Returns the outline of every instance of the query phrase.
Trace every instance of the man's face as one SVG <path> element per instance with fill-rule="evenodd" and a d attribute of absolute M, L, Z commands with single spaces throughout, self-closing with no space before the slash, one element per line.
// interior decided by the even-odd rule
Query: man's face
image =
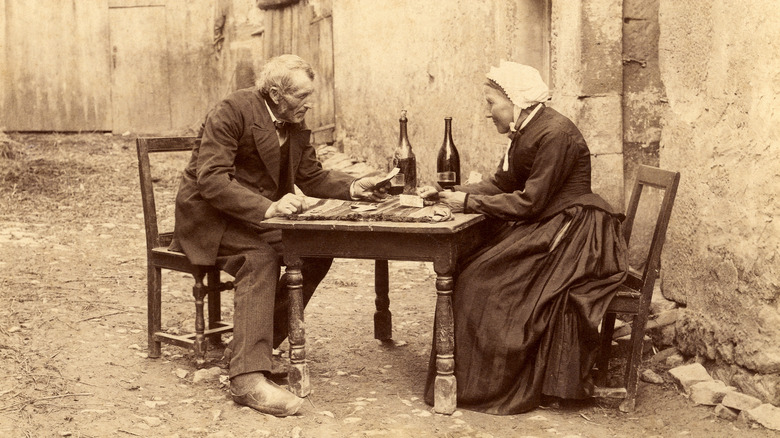
<path fill-rule="evenodd" d="M 287 93 L 276 92 L 272 96 L 277 104 L 276 111 L 277 118 L 285 122 L 300 123 L 304 118 L 307 111 L 313 107 L 314 83 L 303 70 L 295 70 L 292 75 L 292 85 Z"/>
<path fill-rule="evenodd" d="M 502 134 L 508 133 L 510 128 L 509 124 L 514 121 L 514 105 L 502 92 L 490 86 L 485 85 L 483 90 L 486 101 L 487 112 L 486 117 L 492 119 L 498 132 Z"/>

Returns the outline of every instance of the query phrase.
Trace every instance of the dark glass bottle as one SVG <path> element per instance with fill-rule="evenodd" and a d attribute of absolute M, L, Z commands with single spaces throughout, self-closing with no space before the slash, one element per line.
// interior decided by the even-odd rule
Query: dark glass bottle
<path fill-rule="evenodd" d="M 452 117 L 445 117 L 445 129 L 443 142 L 438 152 L 436 172 L 437 172 L 437 183 L 444 189 L 450 189 L 455 185 L 459 185 L 461 180 L 460 161 L 458 152 L 452 139 L 451 123 Z"/>
<path fill-rule="evenodd" d="M 398 174 L 391 180 L 389 191 L 390 195 L 405 194 L 415 194 L 417 186 L 416 158 L 413 151 L 407 135 L 407 124 L 406 111 L 401 111 L 399 141 L 393 157 L 393 166 L 399 168 Z"/>

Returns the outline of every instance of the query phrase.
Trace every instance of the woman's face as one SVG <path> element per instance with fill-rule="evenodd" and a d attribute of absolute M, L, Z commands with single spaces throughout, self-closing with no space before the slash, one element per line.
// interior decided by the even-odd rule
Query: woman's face
<path fill-rule="evenodd" d="M 502 134 L 508 133 L 510 129 L 510 123 L 514 121 L 514 105 L 503 92 L 485 84 L 484 89 L 484 94 L 487 105 L 487 112 L 486 117 L 492 119 L 498 132 Z"/>

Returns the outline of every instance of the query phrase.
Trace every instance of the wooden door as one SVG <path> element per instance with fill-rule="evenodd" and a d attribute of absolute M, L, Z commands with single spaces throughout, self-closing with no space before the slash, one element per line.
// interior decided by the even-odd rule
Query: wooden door
<path fill-rule="evenodd" d="M 146 0 L 109 0 L 109 16 L 111 59 L 111 104 L 113 121 L 112 129 L 116 134 L 128 131 L 139 134 L 163 134 L 171 129 L 168 54 L 166 32 L 166 10 L 164 1 Z"/>
<path fill-rule="evenodd" d="M 101 131 L 110 129 L 109 64 L 108 29 L 106 25 L 106 0 L 76 1 L 52 1 L 0 0 L 0 128 L 12 131 Z"/>
<path fill-rule="evenodd" d="M 306 122 L 312 133 L 312 142 L 317 143 L 332 143 L 335 138 L 335 107 L 332 14 L 332 0 L 317 1 L 315 6 L 307 0 L 303 0 L 291 6 L 266 11 L 266 31 L 264 52 L 266 59 L 282 54 L 289 53 L 298 55 L 311 63 L 316 73 L 315 85 L 317 90 L 314 108 L 307 113 Z"/>

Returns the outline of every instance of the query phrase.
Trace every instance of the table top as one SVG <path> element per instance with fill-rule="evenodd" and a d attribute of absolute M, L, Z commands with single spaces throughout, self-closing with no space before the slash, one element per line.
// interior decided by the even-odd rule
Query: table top
<path fill-rule="evenodd" d="M 282 218 L 273 218 L 267 219 L 260 223 L 260 227 L 285 230 L 337 231 L 358 232 L 372 231 L 379 232 L 389 232 L 417 234 L 455 234 L 486 219 L 482 214 L 472 214 L 454 213 L 451 220 L 439 222 L 404 222 L 382 221 L 318 220 L 309 220 L 301 221 Z"/>

